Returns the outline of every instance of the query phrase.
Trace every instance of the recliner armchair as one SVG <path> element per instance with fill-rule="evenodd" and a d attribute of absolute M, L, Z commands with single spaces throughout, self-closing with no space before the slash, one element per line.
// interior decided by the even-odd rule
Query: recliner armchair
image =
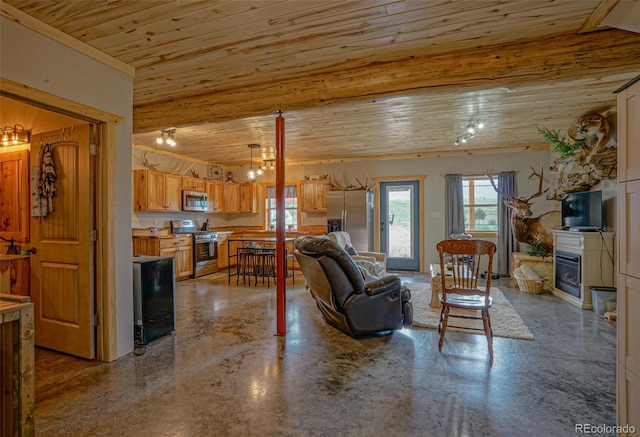
<path fill-rule="evenodd" d="M 305 277 L 307 286 L 317 305 L 328 324 L 353 337 L 357 337 L 401 329 L 405 325 L 410 325 L 412 321 L 412 304 L 409 290 L 402 286 L 400 278 L 394 275 L 378 278 L 366 283 L 360 269 L 348 253 L 334 241 L 306 236 L 301 236 L 294 241 L 295 256 Z"/>
<path fill-rule="evenodd" d="M 340 231 L 328 233 L 329 239 L 335 242 L 349 253 L 356 263 L 370 270 L 371 262 L 376 270 L 369 272 L 376 276 L 381 277 L 386 275 L 386 254 L 381 252 L 361 251 L 357 251 L 357 254 L 352 253 L 348 248 L 352 247 L 350 236 L 348 232 Z M 369 263 L 361 263 L 358 261 L 366 261 Z"/>

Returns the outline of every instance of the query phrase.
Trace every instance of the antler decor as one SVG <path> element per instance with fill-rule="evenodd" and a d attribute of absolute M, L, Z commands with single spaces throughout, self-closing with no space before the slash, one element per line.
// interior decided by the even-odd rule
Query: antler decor
<path fill-rule="evenodd" d="M 147 158 L 147 152 L 145 151 L 142 156 L 142 165 L 147 168 L 154 169 L 152 170 L 157 170 L 157 167 L 163 163 L 163 161 L 156 163 L 155 164 L 150 162 Z"/>
<path fill-rule="evenodd" d="M 533 172 L 527 179 L 539 178 L 539 182 L 538 191 L 527 196 L 514 196 L 503 192 L 496 186 L 490 171 L 485 175 L 490 181 L 495 191 L 507 199 L 503 203 L 511 208 L 511 228 L 515 239 L 519 242 L 527 244 L 534 242 L 538 242 L 547 247 L 550 253 L 553 246 L 553 237 L 550 231 L 561 228 L 561 213 L 558 211 L 550 211 L 534 218 L 530 208 L 533 203 L 531 200 L 541 196 L 549 190 L 551 185 L 543 190 L 543 172 L 542 167 L 539 173 L 531 166 Z"/>
<path fill-rule="evenodd" d="M 369 184 L 368 176 L 366 177 L 364 185 L 358 178 L 354 178 L 359 185 L 359 187 L 352 185 L 348 185 L 346 186 L 341 182 L 332 174 L 330 178 L 330 181 L 335 190 L 342 191 L 359 190 L 363 190 L 372 191 L 376 183 L 372 180 Z"/>

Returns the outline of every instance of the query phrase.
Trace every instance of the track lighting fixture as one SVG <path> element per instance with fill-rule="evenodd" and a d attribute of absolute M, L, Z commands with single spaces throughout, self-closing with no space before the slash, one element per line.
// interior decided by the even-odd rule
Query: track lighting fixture
<path fill-rule="evenodd" d="M 262 169 L 266 171 L 267 169 L 272 170 L 276 169 L 275 168 L 275 159 L 264 159 L 263 162 Z"/>
<path fill-rule="evenodd" d="M 160 136 L 156 138 L 156 143 L 159 145 L 166 144 L 172 147 L 175 147 L 177 143 L 176 144 L 175 137 L 174 137 L 176 129 L 172 128 L 168 129 L 162 130 Z"/>
<path fill-rule="evenodd" d="M 466 143 L 469 139 L 473 139 L 476 135 L 477 131 L 484 128 L 484 124 L 480 120 L 476 120 L 476 121 L 469 124 L 466 129 L 466 133 L 457 137 L 455 141 L 454 140 L 454 145 L 457 146 L 461 143 Z"/>

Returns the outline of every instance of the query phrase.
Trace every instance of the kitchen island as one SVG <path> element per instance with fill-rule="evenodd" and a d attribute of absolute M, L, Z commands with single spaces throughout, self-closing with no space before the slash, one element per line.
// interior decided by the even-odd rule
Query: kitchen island
<path fill-rule="evenodd" d="M 227 238 L 228 276 L 228 281 L 231 282 L 231 277 L 234 276 L 246 278 L 249 275 L 249 285 L 251 275 L 255 278 L 256 286 L 258 277 L 275 277 L 275 245 L 277 241 L 275 237 L 234 237 L 230 236 Z M 287 263 L 286 274 L 288 278 L 289 260 L 291 260 L 291 268 L 293 280 L 295 281 L 294 273 L 295 269 L 293 253 L 293 245 L 294 237 L 285 237 L 285 246 L 290 245 L 290 249 L 286 248 L 285 261 Z M 231 267 L 235 260 L 236 269 L 233 274 Z M 255 259 L 261 259 L 260 265 L 255 264 Z M 268 280 L 267 285 L 271 284 Z"/>

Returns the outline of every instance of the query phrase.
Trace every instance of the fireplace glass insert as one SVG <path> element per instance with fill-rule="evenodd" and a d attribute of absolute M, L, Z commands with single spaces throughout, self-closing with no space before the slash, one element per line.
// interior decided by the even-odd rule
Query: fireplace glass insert
<path fill-rule="evenodd" d="M 560 251 L 556 251 L 554 255 L 555 269 L 555 287 L 567 293 L 580 298 L 581 256 L 577 254 L 569 253 Z"/>

